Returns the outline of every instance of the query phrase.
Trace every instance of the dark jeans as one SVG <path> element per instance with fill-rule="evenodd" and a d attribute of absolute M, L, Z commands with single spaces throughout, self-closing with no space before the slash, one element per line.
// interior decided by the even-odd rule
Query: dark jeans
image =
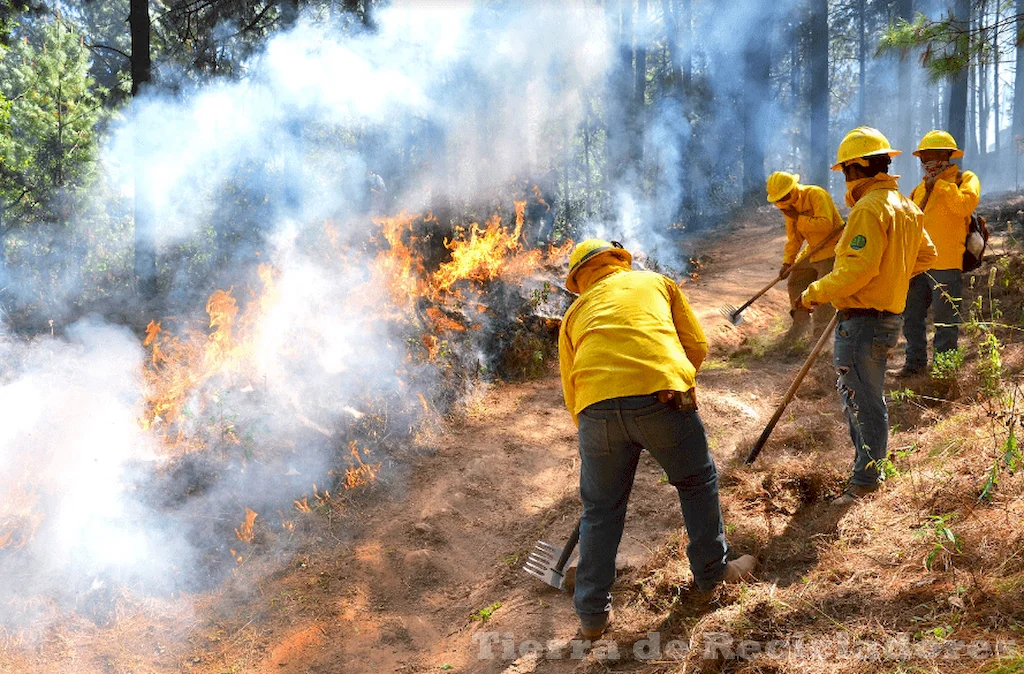
<path fill-rule="evenodd" d="M 837 387 L 855 451 L 852 484 L 871 487 L 878 483 L 880 473 L 876 463 L 887 457 L 888 419 L 883 387 L 888 354 L 897 342 L 903 318 L 897 314 L 885 317 L 859 316 L 840 319 L 835 331 L 834 364 L 838 374 Z"/>
<path fill-rule="evenodd" d="M 592 616 L 606 612 L 611 606 L 610 589 L 615 579 L 615 560 L 623 529 L 628 501 L 641 451 L 645 447 L 666 472 L 669 481 L 678 491 L 684 523 L 689 537 L 687 553 L 696 584 L 700 589 L 710 589 L 725 573 L 727 550 L 718 493 L 717 470 L 708 449 L 704 427 L 697 411 L 679 411 L 657 400 L 655 394 L 615 398 L 590 405 L 579 414 L 579 442 L 581 459 L 580 490 L 583 507 L 579 542 L 580 556 L 576 576 L 574 600 L 576 611 L 582 616 Z"/>
<path fill-rule="evenodd" d="M 917 369 L 926 367 L 928 363 L 926 329 L 926 321 L 929 307 L 933 307 L 935 332 L 933 343 L 933 353 L 940 353 L 957 349 L 958 326 L 961 322 L 960 312 L 962 296 L 962 272 L 956 269 L 946 270 L 930 270 L 912 278 L 908 291 L 903 332 L 906 342 L 906 367 Z"/>

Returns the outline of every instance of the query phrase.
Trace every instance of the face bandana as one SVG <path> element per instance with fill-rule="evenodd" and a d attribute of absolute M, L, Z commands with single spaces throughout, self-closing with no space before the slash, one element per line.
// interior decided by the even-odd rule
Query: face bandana
<path fill-rule="evenodd" d="M 923 178 L 926 180 L 938 176 L 952 165 L 948 160 L 934 160 L 932 161 L 924 162 L 922 165 L 924 173 Z"/>
<path fill-rule="evenodd" d="M 868 176 L 868 178 L 861 178 L 846 182 L 847 191 L 846 192 L 845 199 L 847 206 L 852 208 L 854 206 L 860 195 L 858 188 L 875 179 Z"/>

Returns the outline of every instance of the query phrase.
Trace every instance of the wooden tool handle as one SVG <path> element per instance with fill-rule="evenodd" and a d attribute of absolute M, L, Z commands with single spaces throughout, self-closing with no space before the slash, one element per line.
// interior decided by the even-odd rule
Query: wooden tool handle
<path fill-rule="evenodd" d="M 575 527 L 560 556 L 554 568 L 555 571 L 562 572 L 564 567 L 576 546 L 578 542 L 580 533 L 580 520 L 578 520 Z"/>
<path fill-rule="evenodd" d="M 814 361 L 827 342 L 839 319 L 838 311 L 832 318 L 823 332 L 791 385 L 784 398 L 758 440 L 745 459 L 744 464 L 749 465 L 756 459 L 771 433 L 812 365 Z"/>

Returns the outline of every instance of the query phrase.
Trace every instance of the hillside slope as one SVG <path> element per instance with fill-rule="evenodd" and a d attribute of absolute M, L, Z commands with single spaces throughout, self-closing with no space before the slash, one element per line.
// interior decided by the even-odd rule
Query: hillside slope
<path fill-rule="evenodd" d="M 827 359 L 819 359 L 754 467 L 740 464 L 804 359 L 806 349 L 791 352 L 778 347 L 787 305 L 783 288 L 773 289 L 747 312 L 742 327 L 731 327 L 717 311 L 725 304 L 739 305 L 776 272 L 783 237 L 774 213 L 765 210 L 701 252 L 703 270 L 683 287 L 712 341 L 712 353 L 699 378 L 701 411 L 719 468 L 727 533 L 734 550 L 758 555 L 762 565 L 755 582 L 700 594 L 689 582 L 677 497 L 656 463 L 645 456 L 637 473 L 614 590 L 617 620 L 606 641 L 587 649 L 579 641 L 570 599 L 519 570 L 536 540 L 565 541 L 578 515 L 576 434 L 562 401 L 557 371 L 525 384 L 493 387 L 458 419 L 450 419 L 422 437 L 400 466 L 386 466 L 381 483 L 359 494 L 324 499 L 296 534 L 301 544 L 289 553 L 253 555 L 218 592 L 146 601 L 123 597 L 112 625 L 100 625 L 66 616 L 45 644 L 30 644 L 12 633 L 0 635 L 0 672 L 239 672 L 295 674 L 339 672 L 423 672 L 512 673 L 740 671 L 753 672 L 990 671 L 999 664 L 1021 668 L 1022 659 L 997 660 L 991 649 L 1024 639 L 1024 504 L 1021 478 L 998 460 L 1013 458 L 1007 430 L 1020 420 L 1023 351 L 1018 331 L 979 324 L 955 382 L 892 382 L 893 455 L 887 487 L 876 497 L 845 510 L 828 505 L 841 489 L 853 456 Z M 1004 322 L 1019 322 L 1024 276 L 1018 252 L 978 271 L 984 319 L 1001 303 Z M 998 372 L 983 345 L 989 333 L 1003 345 Z M 987 501 L 977 499 L 988 475 L 999 479 Z M 1012 232 L 993 244 L 994 254 L 1012 246 Z M 898 348 L 889 367 L 901 364 Z"/>

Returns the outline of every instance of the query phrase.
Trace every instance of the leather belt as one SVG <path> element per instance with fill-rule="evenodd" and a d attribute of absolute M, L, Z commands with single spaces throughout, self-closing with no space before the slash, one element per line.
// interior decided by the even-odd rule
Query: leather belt
<path fill-rule="evenodd" d="M 879 310 L 863 308 L 851 308 L 839 310 L 841 320 L 847 320 L 854 317 L 868 317 L 881 319 L 893 317 L 900 315 L 891 312 Z"/>
<path fill-rule="evenodd" d="M 674 409 L 681 411 L 694 411 L 698 409 L 695 389 L 692 388 L 687 391 L 663 390 L 656 393 L 659 402 L 670 404 Z"/>

